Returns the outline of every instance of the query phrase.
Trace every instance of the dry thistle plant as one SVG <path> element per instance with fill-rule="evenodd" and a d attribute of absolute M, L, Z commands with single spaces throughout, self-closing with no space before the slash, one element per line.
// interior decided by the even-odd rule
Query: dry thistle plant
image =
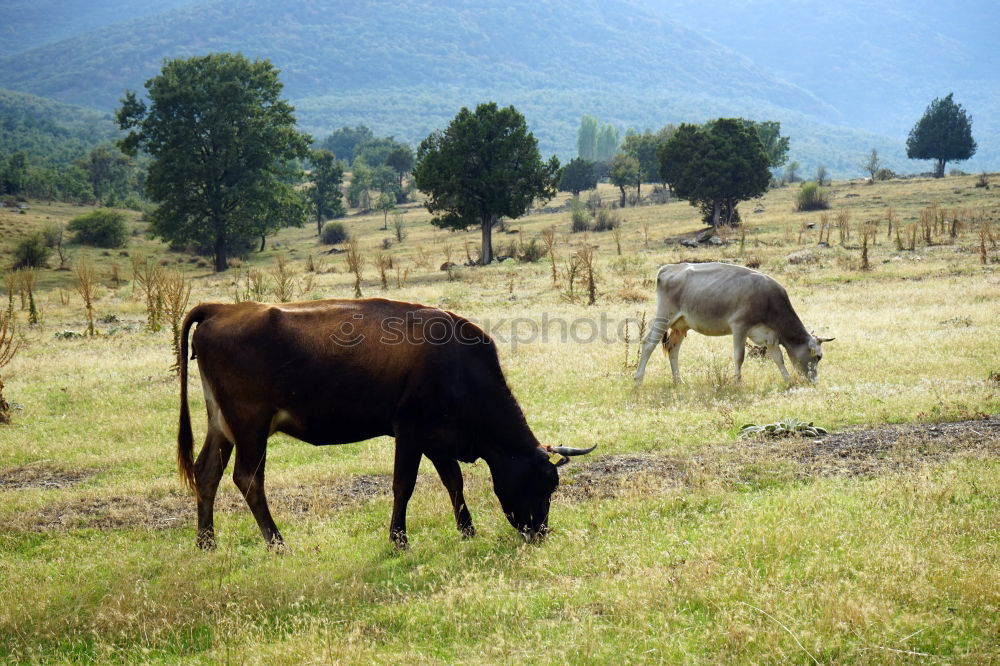
<path fill-rule="evenodd" d="M 116 289 L 121 285 L 122 279 L 120 275 L 120 267 L 117 261 L 112 261 L 110 264 L 110 268 L 109 277 L 115 289 Z"/>
<path fill-rule="evenodd" d="M 164 311 L 170 323 L 172 335 L 172 346 L 174 354 L 174 361 L 170 368 L 174 373 L 178 372 L 181 360 L 180 353 L 180 326 L 190 298 L 191 290 L 191 283 L 178 271 L 171 270 L 164 273 L 161 281 L 164 305 Z"/>
<path fill-rule="evenodd" d="M 8 301 L 6 311 L 7 316 L 12 322 L 14 317 L 14 293 L 20 289 L 20 274 L 16 271 L 7 271 L 4 275 L 4 282 L 8 297 Z"/>
<path fill-rule="evenodd" d="M 40 320 L 40 314 L 36 305 L 33 291 L 37 276 L 36 268 L 32 267 L 26 267 L 19 270 L 20 276 L 20 283 L 22 291 L 22 310 L 24 306 L 24 296 L 26 293 L 29 324 L 38 324 Z"/>
<path fill-rule="evenodd" d="M 649 238 L 650 236 L 649 231 L 650 229 L 648 220 L 644 220 L 641 225 L 642 234 L 644 247 L 649 248 Z"/>
<path fill-rule="evenodd" d="M 869 245 L 869 238 L 874 244 L 877 233 L 877 222 L 866 222 L 862 228 L 861 271 L 869 271 L 872 269 L 869 259 L 868 249 Z"/>
<path fill-rule="evenodd" d="M 612 227 L 611 232 L 616 245 L 616 252 L 618 256 L 622 256 L 621 243 L 621 238 L 622 234 L 621 225 L 617 225 Z"/>
<path fill-rule="evenodd" d="M 991 226 L 989 221 L 985 215 L 981 219 L 978 226 L 979 249 L 980 261 L 982 265 L 987 265 L 988 261 L 987 243 L 989 242 L 991 246 L 995 247 L 996 241 L 993 236 Z"/>
<path fill-rule="evenodd" d="M 829 243 L 829 217 L 827 213 L 823 213 L 820 215 L 819 232 L 819 244 L 822 244 L 824 241 L 824 232 L 826 235 L 826 242 Z"/>
<path fill-rule="evenodd" d="M 401 211 L 393 211 L 393 230 L 398 243 L 402 243 L 405 239 L 407 235 Z"/>
<path fill-rule="evenodd" d="M 158 332 L 161 328 L 160 322 L 163 310 L 163 300 L 161 290 L 161 285 L 164 268 L 155 262 L 146 258 L 140 253 L 136 253 L 131 257 L 133 281 L 133 290 L 137 286 L 144 297 L 147 311 L 147 329 L 151 332 Z"/>
<path fill-rule="evenodd" d="M 11 362 L 19 350 L 21 344 L 20 340 L 15 340 L 15 334 L 12 317 L 5 314 L 0 314 L 0 370 Z M 10 407 L 3 397 L 4 383 L 0 374 L 0 424 L 10 424 Z"/>
<path fill-rule="evenodd" d="M 58 291 L 59 298 L 61 306 L 69 306 L 70 300 L 71 292 L 65 290 L 61 288 Z"/>
<path fill-rule="evenodd" d="M 375 266 L 379 272 L 382 290 L 384 291 L 388 289 L 387 271 L 391 269 L 393 261 L 391 256 L 383 252 L 376 252 L 374 260 Z M 450 257 L 450 247 L 446 247 L 446 257 Z M 448 262 L 450 265 L 450 258 Z"/>
<path fill-rule="evenodd" d="M 280 252 L 275 255 L 275 263 L 270 272 L 273 279 L 272 288 L 272 292 L 276 301 L 282 303 L 291 301 L 294 296 L 296 281 L 294 273 L 283 252 Z"/>
<path fill-rule="evenodd" d="M 428 253 L 422 245 L 417 245 L 415 250 L 416 254 L 415 264 L 419 267 L 428 268 L 430 265 L 430 258 Z"/>
<path fill-rule="evenodd" d="M 582 245 L 578 250 L 576 254 L 579 258 L 584 277 L 586 278 L 588 294 L 588 305 L 594 305 L 596 302 L 596 277 L 595 260 L 593 248 L 589 243 L 586 237 Z"/>
<path fill-rule="evenodd" d="M 562 297 L 569 302 L 575 302 L 575 280 L 579 273 L 581 266 L 581 260 L 576 252 L 568 258 L 565 273 L 567 284 L 567 291 Z"/>
<path fill-rule="evenodd" d="M 355 298 L 361 298 L 363 294 L 361 289 L 362 273 L 365 260 L 360 250 L 358 242 L 352 238 L 348 243 L 347 247 L 346 258 L 349 271 L 355 275 L 355 282 L 354 286 L 355 292 Z M 426 253 L 424 253 L 423 261 L 427 260 Z M 418 247 L 418 255 L 423 249 Z"/>
<path fill-rule="evenodd" d="M 396 278 L 396 285 L 397 289 L 401 289 L 405 287 L 409 272 L 409 267 L 404 268 L 401 261 L 396 261 L 394 265 Z"/>
<path fill-rule="evenodd" d="M 841 208 L 837 213 L 836 217 L 838 227 L 840 244 L 843 246 L 850 241 L 851 232 L 850 217 L 850 211 L 845 208 Z"/>
<path fill-rule="evenodd" d="M 937 211 L 935 206 L 929 206 L 921 211 L 918 222 L 921 234 L 927 247 L 933 244 L 932 234 L 937 224 Z"/>
<path fill-rule="evenodd" d="M 892 237 L 892 233 L 894 225 L 897 225 L 897 237 L 898 235 L 898 227 L 894 208 L 892 206 L 888 206 L 885 211 L 884 215 L 887 225 L 887 232 L 886 239 L 888 240 Z"/>
<path fill-rule="evenodd" d="M 316 272 L 316 265 L 312 254 L 311 253 L 307 255 L 305 266 L 305 270 L 311 273 Z"/>
<path fill-rule="evenodd" d="M 85 258 L 77 262 L 73 268 L 74 288 L 80 294 L 85 306 L 87 321 L 86 335 L 95 336 L 93 305 L 97 283 L 97 272 L 92 262 Z"/>
<path fill-rule="evenodd" d="M 546 250 L 546 255 L 550 257 L 553 286 L 558 283 L 558 275 L 556 258 L 554 253 L 554 249 L 556 241 L 556 234 L 555 227 L 550 225 L 541 231 L 541 238 Z"/>

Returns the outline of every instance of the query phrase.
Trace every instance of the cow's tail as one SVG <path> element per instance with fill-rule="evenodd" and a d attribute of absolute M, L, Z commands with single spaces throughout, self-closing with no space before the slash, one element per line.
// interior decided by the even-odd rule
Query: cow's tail
<path fill-rule="evenodd" d="M 177 445 L 177 463 L 182 482 L 197 494 L 197 485 L 195 479 L 193 453 L 193 438 L 188 401 L 188 340 L 190 328 L 195 324 L 204 320 L 209 313 L 205 305 L 199 305 L 192 309 L 187 315 L 183 323 L 180 335 L 180 353 L 179 364 L 180 386 L 180 402 L 179 425 Z"/>

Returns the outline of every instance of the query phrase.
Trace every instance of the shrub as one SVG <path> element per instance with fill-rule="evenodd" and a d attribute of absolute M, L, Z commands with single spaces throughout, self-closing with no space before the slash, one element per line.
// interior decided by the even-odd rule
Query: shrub
<path fill-rule="evenodd" d="M 521 243 L 517 256 L 519 261 L 529 263 L 533 263 L 538 261 L 546 254 L 546 248 L 542 245 L 538 243 L 536 237 L 532 237 L 528 243 Z"/>
<path fill-rule="evenodd" d="M 606 207 L 602 207 L 597 210 L 593 230 L 598 232 L 611 230 L 617 228 L 620 224 L 620 217 L 618 213 Z"/>
<path fill-rule="evenodd" d="M 82 244 L 105 248 L 117 248 L 125 245 L 129 236 L 124 213 L 118 210 L 98 209 L 89 213 L 72 219 L 67 226 L 68 230 L 76 233 L 75 240 Z"/>
<path fill-rule="evenodd" d="M 338 244 L 349 240 L 350 236 L 344 224 L 339 222 L 328 222 L 323 226 L 321 236 L 321 242 L 325 244 Z"/>
<path fill-rule="evenodd" d="M 881 168 L 876 171 L 875 176 L 875 180 L 880 181 L 887 181 L 896 178 L 897 174 L 890 169 L 886 168 Z"/>
<path fill-rule="evenodd" d="M 571 200 L 571 232 L 576 233 L 588 231 L 590 227 L 589 217 L 587 209 L 577 196 Z"/>
<path fill-rule="evenodd" d="M 45 267 L 51 252 L 50 248 L 46 244 L 44 235 L 41 233 L 36 233 L 20 241 L 16 246 L 14 250 L 14 254 L 15 260 L 13 266 L 14 269 L 18 269 L 32 267 Z"/>
<path fill-rule="evenodd" d="M 801 211 L 810 211 L 827 209 L 830 207 L 826 190 L 815 182 L 807 182 L 802 184 L 797 195 L 797 201 L 796 210 Z"/>

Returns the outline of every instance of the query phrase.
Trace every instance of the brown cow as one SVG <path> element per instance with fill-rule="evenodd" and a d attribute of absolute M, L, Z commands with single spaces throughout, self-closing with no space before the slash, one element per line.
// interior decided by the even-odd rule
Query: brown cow
<path fill-rule="evenodd" d="M 495 492 L 510 523 L 529 540 L 546 533 L 551 494 L 558 484 L 557 465 L 567 461 L 564 455 L 579 455 L 593 450 L 541 446 L 531 431 L 503 376 L 494 341 L 476 325 L 457 315 L 434 308 L 380 299 L 330 300 L 273 305 L 254 303 L 198 305 L 187 314 L 181 334 L 181 398 L 177 461 L 183 478 L 198 496 L 198 546 L 214 547 L 213 507 L 217 488 L 232 451 L 236 451 L 233 480 L 244 496 L 268 545 L 283 544 L 265 499 L 264 476 L 267 438 L 278 430 L 314 445 L 343 444 L 387 434 L 396 437 L 390 539 L 400 547 L 407 546 L 405 514 L 422 455 L 430 458 L 450 496 L 457 525 L 463 537 L 475 534 L 463 493 L 463 477 L 458 463 L 484 459 L 491 471 Z M 196 463 L 192 458 L 193 441 L 187 398 L 187 354 L 189 329 L 197 323 L 192 340 L 192 357 L 198 360 L 208 414 L 208 433 Z"/>

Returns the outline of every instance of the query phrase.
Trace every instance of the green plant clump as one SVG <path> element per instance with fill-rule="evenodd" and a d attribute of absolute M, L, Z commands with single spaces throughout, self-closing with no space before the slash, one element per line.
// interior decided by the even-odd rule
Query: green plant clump
<path fill-rule="evenodd" d="M 344 224 L 337 222 L 328 222 L 323 226 L 321 236 L 321 242 L 329 245 L 341 243 L 349 240 L 350 236 Z"/>
<path fill-rule="evenodd" d="M 104 209 L 98 209 L 70 220 L 67 227 L 69 231 L 75 232 L 75 240 L 82 244 L 105 248 L 116 248 L 123 247 L 128 239 L 128 231 L 124 213 L 118 210 Z"/>
<path fill-rule="evenodd" d="M 827 430 L 810 422 L 806 422 L 793 418 L 788 418 L 774 423 L 762 425 L 752 424 L 746 424 L 740 428 L 739 437 L 761 434 L 776 437 L 796 435 L 810 437 L 822 436 L 827 434 Z"/>
<path fill-rule="evenodd" d="M 13 268 L 18 269 L 32 267 L 45 267 L 51 252 L 50 248 L 46 244 L 44 233 L 36 233 L 20 241 L 16 246 L 14 250 L 14 259 Z"/>
<path fill-rule="evenodd" d="M 810 181 L 802 184 L 797 195 L 797 201 L 796 210 L 801 211 L 805 211 L 824 210 L 830 208 L 828 197 L 827 190 L 819 185 L 815 182 Z"/>

